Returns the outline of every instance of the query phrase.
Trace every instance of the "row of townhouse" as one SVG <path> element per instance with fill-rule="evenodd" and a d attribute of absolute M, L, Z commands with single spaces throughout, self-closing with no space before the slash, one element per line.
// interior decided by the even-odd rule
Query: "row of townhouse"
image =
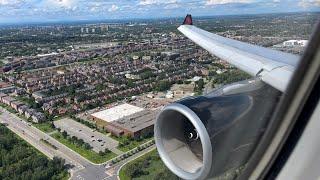
<path fill-rule="evenodd" d="M 113 56 L 119 54 L 128 53 L 136 51 L 140 51 L 146 49 L 153 49 L 157 47 L 157 45 L 151 45 L 153 44 L 145 45 L 141 45 L 139 44 L 132 47 L 123 45 L 123 46 L 112 47 L 106 48 L 89 50 L 85 51 L 72 51 L 64 53 L 56 54 L 49 56 L 42 57 L 38 56 L 28 57 L 17 59 L 11 63 L 6 64 L 6 66 L 1 67 L 1 71 L 6 72 L 19 68 L 24 69 L 22 70 L 35 69 L 49 67 L 59 65 L 68 64 L 79 61 L 79 60 L 91 58 L 99 56 L 108 56 L 106 55 Z"/>
<path fill-rule="evenodd" d="M 24 115 L 27 119 L 31 118 L 33 122 L 38 123 L 43 122 L 46 120 L 44 114 L 35 110 L 31 108 L 30 108 L 22 102 L 18 101 L 6 94 L 2 93 L 0 93 L 0 102 L 7 105 L 11 107 L 21 115 Z"/>

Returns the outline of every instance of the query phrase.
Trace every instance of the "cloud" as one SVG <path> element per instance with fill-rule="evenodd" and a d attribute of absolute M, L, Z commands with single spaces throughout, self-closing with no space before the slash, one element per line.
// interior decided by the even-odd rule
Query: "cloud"
<path fill-rule="evenodd" d="M 54 7 L 52 8 L 58 7 L 68 9 L 75 9 L 75 4 L 76 4 L 75 0 L 48 0 L 44 1 L 44 4 L 48 7 Z"/>
<path fill-rule="evenodd" d="M 174 4 L 169 4 L 164 7 L 164 9 L 176 9 L 181 7 L 181 5 L 177 3 L 172 3 Z"/>
<path fill-rule="evenodd" d="M 168 4 L 172 4 L 177 3 L 177 0 L 169 0 L 165 1 L 163 0 L 140 0 L 139 5 L 153 5 Z"/>
<path fill-rule="evenodd" d="M 301 7 L 306 8 L 317 6 L 319 7 L 320 5 L 320 0 L 302 0 L 297 4 Z"/>
<path fill-rule="evenodd" d="M 6 0 L 0 0 L 0 5 L 7 5 L 11 2 L 10 1 Z"/>
<path fill-rule="evenodd" d="M 25 0 L 0 0 L 0 6 L 12 6 L 19 5 L 25 2 L 23 1 Z"/>
<path fill-rule="evenodd" d="M 113 4 L 108 10 L 110 12 L 114 12 L 120 9 L 119 8 L 118 6 Z"/>
<path fill-rule="evenodd" d="M 250 3 L 254 1 L 250 0 L 208 0 L 206 1 L 206 5 L 210 6 L 213 5 L 229 4 L 232 3 Z"/>
<path fill-rule="evenodd" d="M 320 10 L 320 0 L 0 0 L 0 24 L 6 22 L 46 21 L 51 20 L 63 21 L 68 20 L 97 19 L 104 19 L 115 18 L 119 19 L 124 18 L 142 18 L 165 17 L 173 16 L 176 17 L 183 16 L 188 13 L 191 13 L 196 16 L 224 15 L 227 14 L 252 14 L 274 12 Z"/>

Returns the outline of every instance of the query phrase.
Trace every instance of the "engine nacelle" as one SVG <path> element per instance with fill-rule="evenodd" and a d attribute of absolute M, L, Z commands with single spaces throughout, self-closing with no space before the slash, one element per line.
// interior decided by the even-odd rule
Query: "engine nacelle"
<path fill-rule="evenodd" d="M 264 83 L 257 79 L 238 83 L 224 87 L 205 96 L 193 97 L 183 99 L 167 106 L 159 113 L 155 125 L 155 138 L 158 151 L 161 158 L 167 167 L 174 173 L 181 178 L 186 179 L 207 179 L 219 176 L 245 165 L 250 155 L 253 151 L 259 139 L 262 135 L 281 94 L 279 91 Z"/>

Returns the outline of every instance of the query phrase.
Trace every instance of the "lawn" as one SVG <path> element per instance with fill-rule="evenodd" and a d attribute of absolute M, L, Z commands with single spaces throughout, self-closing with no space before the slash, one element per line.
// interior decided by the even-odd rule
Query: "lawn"
<path fill-rule="evenodd" d="M 85 149 L 82 147 L 72 143 L 72 142 L 65 138 L 64 138 L 60 132 L 58 132 L 51 135 L 51 136 L 58 140 L 61 143 L 65 145 L 71 149 L 78 153 L 85 158 L 94 163 L 102 163 L 107 161 L 117 156 L 116 155 L 112 152 L 108 153 L 104 155 L 100 155 L 92 150 L 89 150 Z"/>
<path fill-rule="evenodd" d="M 133 179 L 137 180 L 154 179 L 155 179 L 178 180 L 179 178 L 169 171 L 165 165 L 164 165 L 159 156 L 157 151 L 155 150 L 154 150 L 150 152 L 127 164 L 119 171 L 120 180 L 129 180 Z"/>
<path fill-rule="evenodd" d="M 43 123 L 35 124 L 34 122 L 33 126 L 34 126 L 40 130 L 46 133 L 50 133 L 56 130 L 52 127 L 51 122 L 45 122 Z"/>
<path fill-rule="evenodd" d="M 118 144 L 127 142 L 129 144 L 127 144 L 123 146 L 118 146 L 117 149 L 119 149 L 121 151 L 126 152 L 135 148 L 142 144 L 147 142 L 153 139 L 153 137 L 147 138 L 144 139 L 139 141 L 135 140 L 128 140 L 128 138 L 124 136 L 119 137 L 111 136 L 110 137 L 118 141 L 120 143 Z"/>

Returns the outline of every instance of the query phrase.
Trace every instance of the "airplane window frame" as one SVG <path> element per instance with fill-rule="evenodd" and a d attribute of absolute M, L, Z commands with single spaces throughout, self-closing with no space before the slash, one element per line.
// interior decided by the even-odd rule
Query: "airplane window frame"
<path fill-rule="evenodd" d="M 238 179 L 242 180 L 249 179 L 262 179 L 275 178 L 285 163 L 300 137 L 313 111 L 316 106 L 319 99 L 319 94 L 313 92 L 319 91 L 320 63 L 320 21 L 315 26 L 309 43 L 290 82 L 286 92 L 282 96 L 277 108 L 267 127 L 266 131 L 261 139 L 261 140 L 248 162 L 247 168 L 243 172 Z M 285 146 L 288 141 L 287 140 L 293 136 L 294 138 L 290 140 L 290 146 Z M 309 110 L 303 112 L 307 108 Z"/>

